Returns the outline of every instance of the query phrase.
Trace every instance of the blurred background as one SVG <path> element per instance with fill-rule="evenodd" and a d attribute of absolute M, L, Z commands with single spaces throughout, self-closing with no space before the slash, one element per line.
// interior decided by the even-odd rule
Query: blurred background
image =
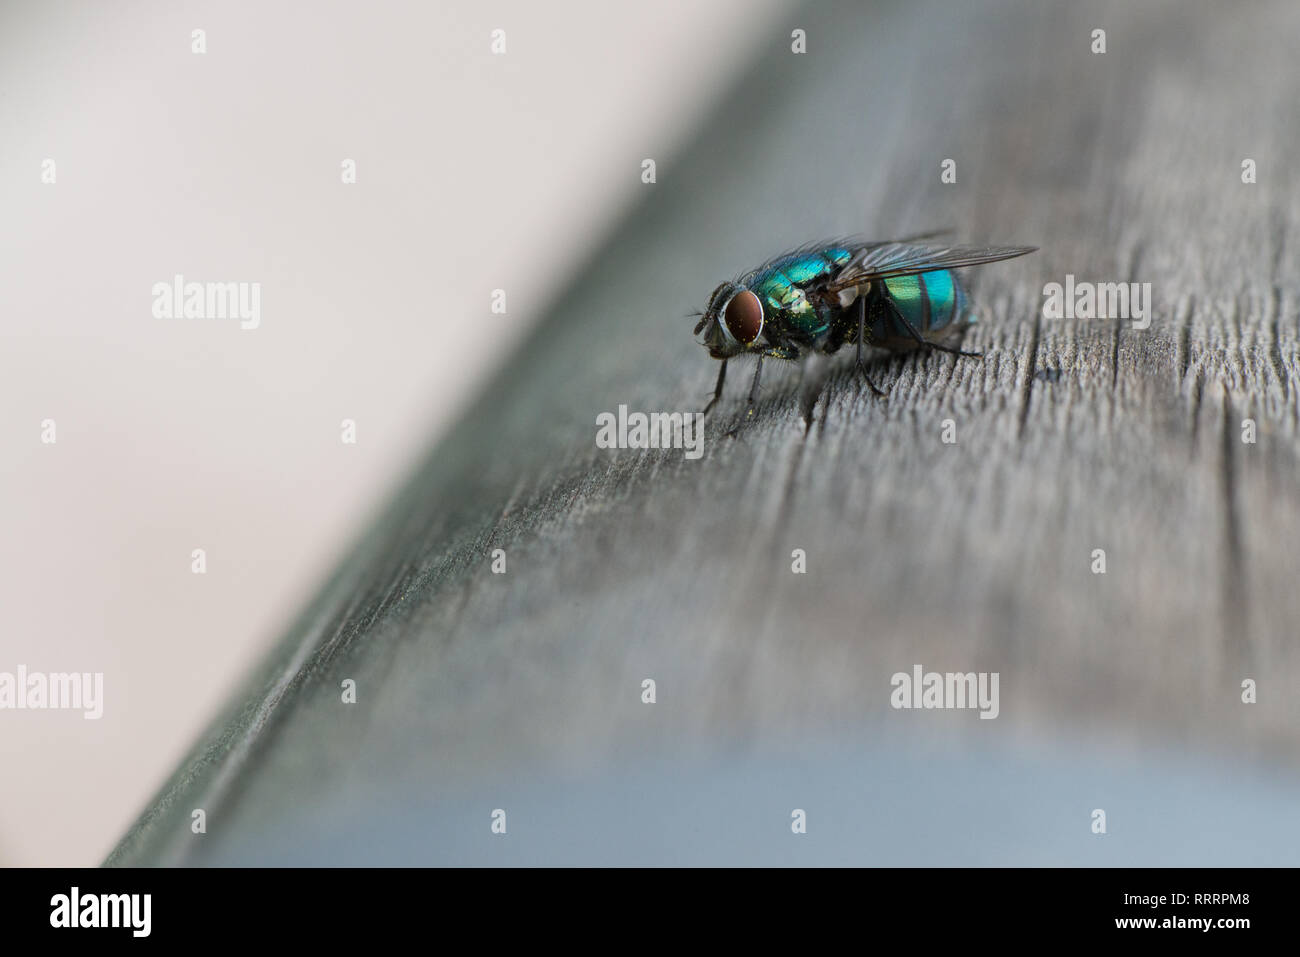
<path fill-rule="evenodd" d="M 0 8 L 0 279 L 6 316 L 0 326 L 0 609 L 0 670 L 104 672 L 104 717 L 90 722 L 74 711 L 0 711 L 0 865 L 89 865 L 99 863 L 245 675 L 318 586 L 397 480 L 452 421 L 599 238 L 639 196 L 642 159 L 670 157 L 765 40 L 787 5 L 770 0 L 664 0 L 648 5 L 489 3 L 26 2 Z M 180 273 L 191 280 L 261 282 L 261 326 L 154 318 L 151 287 Z M 489 311 L 494 288 L 507 289 L 507 314 Z M 356 445 L 340 442 L 340 420 L 356 420 Z M 506 30 L 506 55 L 491 54 L 491 31 Z M 207 574 L 191 573 L 193 549 L 206 550 Z M 56 421 L 57 443 L 40 442 L 44 419 Z M 341 183 L 341 163 L 355 160 L 356 184 Z M 206 53 L 191 52 L 194 29 L 205 30 Z M 55 183 L 42 183 L 44 161 L 54 160 Z"/>

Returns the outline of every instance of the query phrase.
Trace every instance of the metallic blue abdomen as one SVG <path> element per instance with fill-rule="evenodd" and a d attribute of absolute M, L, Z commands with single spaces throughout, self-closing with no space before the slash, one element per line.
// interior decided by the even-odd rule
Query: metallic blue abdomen
<path fill-rule="evenodd" d="M 912 326 L 923 334 L 938 332 L 964 316 L 966 303 L 966 295 L 955 275 L 950 270 L 940 270 L 920 274 L 886 279 L 882 281 L 893 303 Z"/>

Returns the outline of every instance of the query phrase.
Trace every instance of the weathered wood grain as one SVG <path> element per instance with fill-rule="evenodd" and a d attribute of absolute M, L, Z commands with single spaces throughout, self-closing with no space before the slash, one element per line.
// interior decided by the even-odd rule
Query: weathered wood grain
<path fill-rule="evenodd" d="M 709 815 L 708 773 L 734 759 L 784 768 L 825 744 L 833 760 L 720 790 L 740 818 L 771 803 L 773 837 L 736 834 L 725 859 L 788 832 L 789 809 L 858 785 L 873 780 L 864 808 L 932 801 L 937 778 L 891 753 L 953 755 L 953 774 L 983 777 L 984 805 L 939 802 L 917 826 L 961 835 L 954 817 L 1025 810 L 1005 820 L 984 860 L 1035 860 L 1033 847 L 1062 847 L 1053 860 L 1093 861 L 1086 816 L 1100 798 L 1087 785 L 1126 759 L 1142 770 L 1189 761 L 1191 778 L 1155 770 L 1109 789 L 1112 816 L 1155 829 L 1226 760 L 1245 783 L 1215 794 L 1207 813 L 1276 820 L 1250 802 L 1261 769 L 1292 776 L 1300 760 L 1300 560 L 1300 270 L 1297 253 L 1300 73 L 1293 48 L 1300 10 L 1289 3 L 814 4 L 789 18 L 808 32 L 808 54 L 792 55 L 784 32 L 683 155 L 664 156 L 639 208 L 580 274 L 454 434 L 438 446 L 254 681 L 110 858 L 111 863 L 259 860 L 514 860 L 487 833 L 491 808 L 510 807 L 512 837 L 551 822 L 554 859 L 592 860 L 619 829 L 645 832 L 636 859 L 687 859 L 699 833 L 636 802 L 646 792 Z M 863 232 L 883 238 L 948 225 L 962 241 L 1039 244 L 1040 253 L 972 273 L 981 320 L 966 341 L 984 361 L 936 355 L 879 361 L 872 371 L 887 401 L 861 390 L 842 356 L 807 435 L 797 413 L 798 370 L 768 363 L 758 415 L 733 439 L 749 377 L 736 367 L 698 462 L 674 450 L 604 451 L 593 444 L 600 411 L 701 409 L 716 371 L 681 317 L 722 279 L 813 236 Z M 1001 716 L 891 710 L 889 676 L 917 664 L 939 670 L 1000 673 Z M 1081 280 L 1151 282 L 1155 319 L 1145 332 L 1116 321 L 1043 319 L 1043 285 L 1069 273 Z M 593 809 L 581 853 L 554 836 L 560 817 L 530 810 L 538 793 Z M 840 808 L 838 848 L 885 848 L 890 825 Z M 1065 768 L 1048 819 L 1029 828 L 1042 775 L 1006 754 Z M 1181 837 L 1173 832 L 1132 852 L 1134 862 L 1169 861 Z M 1251 859 L 1259 841 L 1241 834 L 1220 847 L 1228 860 Z M 932 847 L 893 861 L 967 859 Z M 192 807 L 208 809 L 209 834 L 189 834 Z M 343 678 L 358 681 L 357 705 L 339 703 Z M 1259 682 L 1258 704 L 1241 703 L 1242 679 Z M 657 680 L 658 703 L 640 703 L 644 677 Z M 1242 159 L 1257 161 L 1258 184 L 1241 183 Z M 791 574 L 794 548 L 807 550 L 807 575 Z M 944 158 L 957 161 L 957 184 L 939 182 Z M 1242 443 L 1242 419 L 1258 422 L 1258 443 Z M 1090 52 L 1095 27 L 1107 30 L 1107 53 Z M 506 575 L 489 571 L 494 548 L 507 553 Z M 1095 548 L 1106 549 L 1107 574 L 1090 571 Z M 650 767 L 656 788 L 627 784 Z M 940 441 L 948 418 L 958 441 Z"/>

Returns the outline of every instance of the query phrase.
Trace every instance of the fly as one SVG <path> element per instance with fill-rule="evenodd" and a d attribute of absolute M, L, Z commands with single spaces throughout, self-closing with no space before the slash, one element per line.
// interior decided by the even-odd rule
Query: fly
<path fill-rule="evenodd" d="M 722 360 L 713 396 L 704 411 L 708 412 L 722 395 L 728 360 L 744 353 L 758 356 L 747 409 L 752 415 L 758 396 L 763 359 L 770 357 L 793 361 L 811 353 L 832 354 L 847 342 L 856 345 L 856 369 L 876 395 L 884 395 L 866 374 L 863 350 L 867 345 L 899 353 L 917 349 L 938 350 L 961 356 L 980 357 L 980 353 L 963 351 L 955 345 L 973 319 L 964 285 L 952 270 L 1017 257 L 1035 251 L 1037 247 L 952 245 L 930 242 L 936 233 L 903 240 L 876 242 L 846 240 L 810 244 L 781 255 L 733 281 L 722 282 L 714 291 L 694 331 L 713 358 Z M 811 422 L 811 403 L 804 414 Z"/>

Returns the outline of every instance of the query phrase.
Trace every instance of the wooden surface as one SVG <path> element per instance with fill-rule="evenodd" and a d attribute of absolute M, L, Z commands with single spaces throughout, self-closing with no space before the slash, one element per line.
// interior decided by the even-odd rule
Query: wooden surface
<path fill-rule="evenodd" d="M 812 860 L 915 862 L 1172 862 L 1198 840 L 1214 860 L 1296 863 L 1297 843 L 1263 839 L 1295 803 L 1300 715 L 1300 420 L 1299 71 L 1295 4 L 816 4 L 797 13 L 683 154 L 658 154 L 658 178 L 448 440 L 440 444 L 260 673 L 124 839 L 109 863 L 274 861 L 461 862 L 608 860 L 694 860 L 692 847 L 717 847 L 716 861 L 788 860 L 790 808 L 835 806 L 836 834 Z M 799 369 L 768 362 L 758 415 L 734 438 L 750 367 L 735 365 L 698 462 L 675 450 L 601 450 L 594 443 L 599 412 L 700 410 L 717 372 L 681 317 L 724 279 L 808 238 L 854 232 L 885 238 L 950 225 L 959 241 L 1040 245 L 1035 255 L 970 272 L 981 321 L 965 341 L 984 361 L 933 355 L 873 364 L 884 402 L 858 386 L 841 355 L 808 435 L 797 413 Z M 890 675 L 913 668 L 1000 673 L 1000 717 L 890 709 Z M 1112 320 L 1044 320 L 1042 286 L 1069 274 L 1083 281 L 1152 283 L 1154 318 L 1146 332 Z M 930 840 L 894 848 L 885 806 Z M 1088 811 L 1102 805 L 1115 823 L 1104 850 L 1088 829 Z M 1211 838 L 1167 824 L 1181 814 L 1220 821 Z M 509 810 L 509 838 L 489 834 L 490 811 Z M 979 777 L 979 803 L 964 803 L 958 779 Z M 789 53 L 792 28 L 808 30 L 808 54 Z M 189 833 L 194 807 L 208 811 L 208 834 Z M 358 703 L 340 703 L 342 679 L 357 680 Z M 1244 678 L 1258 681 L 1258 704 L 1240 702 Z M 643 144 L 628 144 L 629 177 L 637 177 Z M 1257 161 L 1258 184 L 1241 183 L 1242 159 Z M 957 184 L 939 182 L 943 159 L 957 161 Z M 507 574 L 490 573 L 494 548 L 506 550 Z M 807 551 L 807 574 L 791 574 L 794 548 Z M 657 681 L 657 704 L 640 702 L 645 677 Z M 1107 53 L 1090 52 L 1095 27 L 1107 30 Z M 1245 417 L 1258 423 L 1257 443 L 1241 442 Z M 1096 548 L 1106 550 L 1106 575 L 1091 572 Z M 701 822 L 732 820 L 722 839 Z M 994 823 L 971 834 L 969 813 Z M 1251 803 L 1276 786 L 1278 803 Z"/>

